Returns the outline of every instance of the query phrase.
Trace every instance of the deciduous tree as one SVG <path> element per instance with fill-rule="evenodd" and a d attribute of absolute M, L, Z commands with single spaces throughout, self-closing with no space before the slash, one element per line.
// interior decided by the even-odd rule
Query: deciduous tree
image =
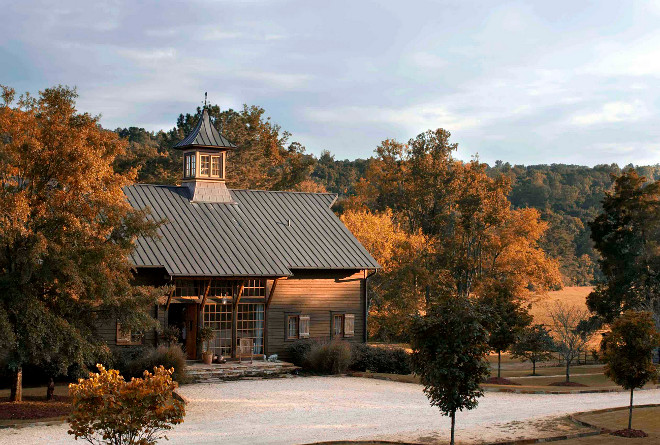
<path fill-rule="evenodd" d="M 556 350 L 565 362 L 566 376 L 565 382 L 570 382 L 570 367 L 573 362 L 585 349 L 590 340 L 593 335 L 593 331 L 583 328 L 583 326 L 588 326 L 589 313 L 575 306 L 571 306 L 557 302 L 549 311 L 552 319 L 553 330 L 555 337 L 555 344 Z"/>
<path fill-rule="evenodd" d="M 642 387 L 650 381 L 656 381 L 658 377 L 658 371 L 652 360 L 652 356 L 654 349 L 660 346 L 660 334 L 656 328 L 653 318 L 649 312 L 641 312 L 627 311 L 612 323 L 610 332 L 605 334 L 601 343 L 601 350 L 602 358 L 606 365 L 604 373 L 617 384 L 630 391 L 628 429 L 632 428 L 633 398 L 634 389 Z"/>
<path fill-rule="evenodd" d="M 424 316 L 416 316 L 412 322 L 411 357 L 412 366 L 415 374 L 419 375 L 424 390 L 432 405 L 438 407 L 443 414 L 451 417 L 451 444 L 454 445 L 455 420 L 456 412 L 465 409 L 474 409 L 478 404 L 478 398 L 484 394 L 479 384 L 489 376 L 489 366 L 486 359 L 489 350 L 488 335 L 483 326 L 483 316 L 473 302 L 468 297 L 456 296 L 438 300 Z"/>
<path fill-rule="evenodd" d="M 3 364 L 13 372 L 12 399 L 20 400 L 21 369 L 24 364 L 38 365 L 54 374 L 66 373 L 73 365 L 82 368 L 108 350 L 94 334 L 98 313 L 119 319 L 123 326 L 137 328 L 153 325 L 147 309 L 152 307 L 161 291 L 150 287 L 133 286 L 129 257 L 135 237 L 153 235 L 155 223 L 147 221 L 145 212 L 132 210 L 121 189 L 132 181 L 134 171 L 119 175 L 113 171 L 112 163 L 126 147 L 115 133 L 100 129 L 97 118 L 75 111 L 76 91 L 62 86 L 43 90 L 37 99 L 27 94 L 15 101 L 14 90 L 2 86 L 4 102 L 0 107 L 0 341 L 4 350 Z"/>
<path fill-rule="evenodd" d="M 549 360 L 552 356 L 552 352 L 555 348 L 553 340 L 548 330 L 542 324 L 537 324 L 532 326 L 528 326 L 519 333 L 512 347 L 511 351 L 514 358 L 520 358 L 530 360 L 533 365 L 533 371 L 532 375 L 536 375 L 536 363 L 539 361 Z"/>

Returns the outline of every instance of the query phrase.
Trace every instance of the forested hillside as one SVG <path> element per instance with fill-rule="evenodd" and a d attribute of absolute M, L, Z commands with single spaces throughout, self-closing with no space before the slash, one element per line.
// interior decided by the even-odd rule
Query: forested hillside
<path fill-rule="evenodd" d="M 596 254 L 591 243 L 588 224 L 599 212 L 602 198 L 612 184 L 612 175 L 620 173 L 622 168 L 616 165 L 599 165 L 592 167 L 559 164 L 522 166 L 499 161 L 492 166 L 486 166 L 486 174 L 493 178 L 503 175 L 511 181 L 509 199 L 514 208 L 532 207 L 539 211 L 542 219 L 549 224 L 540 244 L 550 257 L 558 259 L 565 285 L 591 285 L 599 274 Z M 290 139 L 290 134 L 271 121 L 260 107 L 246 106 L 241 110 L 221 110 L 215 105 L 208 109 L 215 125 L 240 148 L 229 154 L 228 165 L 228 186 L 235 188 L 254 188 L 280 190 L 323 191 L 338 193 L 341 198 L 336 210 L 341 213 L 345 204 L 355 197 L 360 184 L 375 159 L 338 160 L 327 150 L 318 157 L 308 154 L 302 145 Z M 150 132 L 136 126 L 115 131 L 130 142 L 129 154 L 117 160 L 115 166 L 117 170 L 138 169 L 138 182 L 175 184 L 180 178 L 181 154 L 170 148 L 196 124 L 196 114 L 181 114 L 176 127 L 168 131 Z M 660 165 L 635 167 L 640 174 L 654 180 L 660 179 Z"/>

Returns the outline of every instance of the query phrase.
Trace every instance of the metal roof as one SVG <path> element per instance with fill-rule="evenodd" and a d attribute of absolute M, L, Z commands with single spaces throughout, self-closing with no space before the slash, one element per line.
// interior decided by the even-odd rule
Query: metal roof
<path fill-rule="evenodd" d="M 171 276 L 290 276 L 292 269 L 376 269 L 380 266 L 332 211 L 331 206 L 337 198 L 334 194 L 240 190 L 230 190 L 236 204 L 191 203 L 187 187 L 138 184 L 126 187 L 125 192 L 131 205 L 138 209 L 151 208 L 151 219 L 168 221 L 158 229 L 159 239 L 138 239 L 131 258 L 136 267 L 163 266 Z"/>
<path fill-rule="evenodd" d="M 210 119 L 206 108 L 204 108 L 201 116 L 194 130 L 181 141 L 174 145 L 174 148 L 181 149 L 198 146 L 197 147 L 219 148 L 228 149 L 236 148 L 236 146 L 221 135 L 210 122 Z"/>

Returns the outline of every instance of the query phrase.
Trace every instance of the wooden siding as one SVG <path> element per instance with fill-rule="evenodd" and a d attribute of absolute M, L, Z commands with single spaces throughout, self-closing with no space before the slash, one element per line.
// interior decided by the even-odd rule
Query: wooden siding
<path fill-rule="evenodd" d="M 293 277 L 283 278 L 278 281 L 268 313 L 267 342 L 267 354 L 278 354 L 284 361 L 288 358 L 286 350 L 293 340 L 285 340 L 286 318 L 287 314 L 309 315 L 310 319 L 310 338 L 320 338 L 327 339 L 331 337 L 332 315 L 336 313 L 355 314 L 354 336 L 342 338 L 350 342 L 362 342 L 364 337 L 364 271 L 327 271 L 323 272 L 315 271 L 296 271 Z M 272 280 L 268 280 L 268 287 L 272 286 Z"/>

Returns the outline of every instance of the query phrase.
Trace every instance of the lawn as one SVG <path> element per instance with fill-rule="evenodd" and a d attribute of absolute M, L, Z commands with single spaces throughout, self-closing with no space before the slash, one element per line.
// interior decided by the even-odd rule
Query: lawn
<path fill-rule="evenodd" d="M 650 437 L 632 439 L 613 436 L 606 434 L 584 438 L 562 441 L 561 444 L 566 445 L 612 445 L 628 443 L 641 444 L 655 444 L 660 443 L 660 407 L 648 407 L 646 408 L 636 408 L 633 413 L 633 428 L 645 431 Z M 587 422 L 594 425 L 612 430 L 627 428 L 628 413 L 627 409 L 612 411 L 613 412 L 588 414 L 577 416 L 579 420 Z"/>

